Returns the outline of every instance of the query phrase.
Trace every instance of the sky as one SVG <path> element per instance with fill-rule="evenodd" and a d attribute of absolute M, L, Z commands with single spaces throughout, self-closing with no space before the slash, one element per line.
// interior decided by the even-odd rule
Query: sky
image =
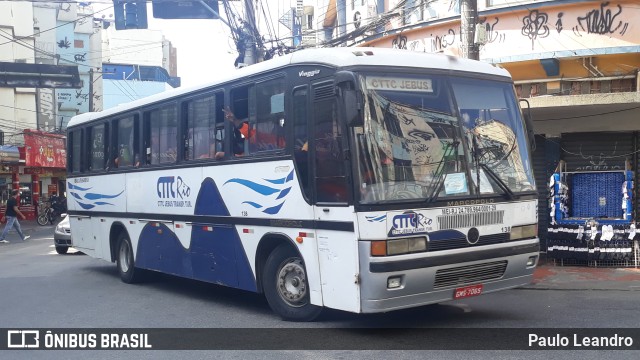
<path fill-rule="evenodd" d="M 169 20 L 153 18 L 152 6 L 150 1 L 147 8 L 148 19 L 148 28 L 154 30 L 160 30 L 167 40 L 171 41 L 172 45 L 177 49 L 178 75 L 181 79 L 181 87 L 187 87 L 209 81 L 218 77 L 226 75 L 235 70 L 234 63 L 238 55 L 229 28 L 222 20 L 205 19 Z M 266 0 L 271 8 L 269 10 L 273 24 L 278 24 L 279 14 L 290 8 L 293 0 Z M 94 11 L 111 6 L 107 3 L 93 3 Z M 114 12 L 110 9 L 103 12 L 107 17 Z M 218 10 L 224 11 L 221 2 Z M 240 2 L 233 2 L 234 5 L 239 6 Z M 281 26 L 278 30 L 283 31 Z"/>
<path fill-rule="evenodd" d="M 231 37 L 228 27 L 220 20 L 191 19 L 187 20 L 172 20 L 156 19 L 149 16 L 149 28 L 155 30 L 161 30 L 167 40 L 171 41 L 172 45 L 177 48 L 178 60 L 178 74 L 181 78 L 181 86 L 186 87 L 210 80 L 235 70 L 234 63 L 237 56 L 234 43 Z"/>

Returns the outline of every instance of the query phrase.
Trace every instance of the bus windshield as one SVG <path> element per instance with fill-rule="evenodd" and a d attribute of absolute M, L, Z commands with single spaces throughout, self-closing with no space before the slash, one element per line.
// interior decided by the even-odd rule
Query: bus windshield
<path fill-rule="evenodd" d="M 357 172 L 361 203 L 366 204 L 405 201 L 433 201 L 444 198 L 495 194 L 511 197 L 516 193 L 535 190 L 525 133 L 518 104 L 511 84 L 505 82 L 435 75 L 409 76 L 405 74 L 380 76 L 366 74 L 359 77 L 364 96 L 364 125 L 355 129 L 355 143 L 357 147 Z"/>

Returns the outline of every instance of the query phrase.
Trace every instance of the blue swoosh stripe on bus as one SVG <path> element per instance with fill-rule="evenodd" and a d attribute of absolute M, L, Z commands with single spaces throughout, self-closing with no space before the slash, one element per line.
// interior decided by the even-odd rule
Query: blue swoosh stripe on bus
<path fill-rule="evenodd" d="M 92 208 L 96 206 L 92 204 L 85 204 L 80 202 L 76 202 L 84 209 L 87 210 Z"/>
<path fill-rule="evenodd" d="M 116 198 L 117 197 L 121 195 L 124 191 L 121 192 L 121 193 L 114 195 L 109 195 L 93 193 L 86 193 L 84 197 L 89 200 L 108 199 Z"/>
<path fill-rule="evenodd" d="M 281 190 L 276 189 L 250 181 L 245 179 L 234 178 L 225 182 L 225 186 L 228 183 L 237 183 L 241 185 L 245 186 L 254 191 L 263 195 L 271 195 Z"/>
<path fill-rule="evenodd" d="M 90 190 L 92 188 L 83 188 L 76 185 L 71 184 L 73 183 L 68 182 L 68 188 L 70 189 L 84 191 Z"/>
<path fill-rule="evenodd" d="M 81 196 L 73 192 L 70 192 L 70 194 L 74 197 L 79 200 L 83 200 Z"/>
<path fill-rule="evenodd" d="M 382 215 L 377 217 L 371 216 L 366 216 L 367 221 L 372 222 L 381 222 L 385 220 L 386 219 L 386 215 Z"/>
<path fill-rule="evenodd" d="M 263 209 L 263 213 L 270 214 L 270 215 L 277 214 L 280 210 L 284 203 L 284 200 L 282 203 L 273 207 L 268 208 L 264 210 Z"/>
<path fill-rule="evenodd" d="M 282 178 L 278 179 L 262 179 L 270 183 L 275 184 L 284 184 L 285 182 L 285 178 Z"/>
<path fill-rule="evenodd" d="M 280 199 L 284 197 L 290 192 L 291 188 L 290 186 L 289 188 L 287 188 L 281 191 L 281 192 L 276 199 Z"/>
<path fill-rule="evenodd" d="M 294 171 L 292 170 L 288 175 L 286 179 L 286 182 L 288 182 L 294 179 L 293 178 Z"/>
<path fill-rule="evenodd" d="M 114 205 L 114 204 L 106 202 L 97 202 L 94 204 L 99 205 Z"/>
<path fill-rule="evenodd" d="M 245 201 L 244 203 L 243 201 L 243 204 L 247 204 L 253 206 L 255 208 L 262 208 L 263 206 L 254 202 L 249 201 Z"/>

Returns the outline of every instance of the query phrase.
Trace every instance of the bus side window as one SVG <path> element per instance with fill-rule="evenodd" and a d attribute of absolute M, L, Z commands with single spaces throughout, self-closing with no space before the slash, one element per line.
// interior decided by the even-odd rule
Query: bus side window
<path fill-rule="evenodd" d="M 99 124 L 101 125 L 96 125 L 90 128 L 89 145 L 89 170 L 93 171 L 97 171 L 105 169 L 105 153 L 106 137 L 105 124 Z"/>
<path fill-rule="evenodd" d="M 256 152 L 282 149 L 285 145 L 285 134 L 284 103 L 285 99 L 284 94 L 284 78 L 280 78 L 263 82 L 256 85 L 255 98 L 257 114 L 256 131 L 253 139 L 249 140 L 250 148 L 252 153 Z"/>
<path fill-rule="evenodd" d="M 157 165 L 155 164 L 175 163 L 177 155 L 177 129 L 178 125 L 177 118 L 177 108 L 175 103 L 149 112 L 147 124 L 149 130 L 145 129 L 145 136 L 149 137 L 145 139 L 145 143 L 148 144 L 148 155 L 150 158 L 150 164 Z"/>
<path fill-rule="evenodd" d="M 212 95 L 206 97 L 189 101 L 186 105 L 187 121 L 186 123 L 187 129 L 185 141 L 185 160 L 202 159 L 214 158 L 216 151 L 215 137 L 216 111 L 218 103 L 216 97 Z"/>
<path fill-rule="evenodd" d="M 117 120 L 114 133 L 114 151 L 112 152 L 114 168 L 132 166 L 134 163 L 134 156 L 138 147 L 138 122 L 136 116 L 130 116 Z"/>
<path fill-rule="evenodd" d="M 232 106 L 225 111 L 225 117 L 231 123 L 232 149 L 234 156 L 240 156 L 246 155 L 249 151 L 248 141 L 255 133 L 255 111 L 250 111 L 251 104 L 255 96 L 255 87 L 251 85 L 233 89 L 231 92 L 231 100 Z"/>

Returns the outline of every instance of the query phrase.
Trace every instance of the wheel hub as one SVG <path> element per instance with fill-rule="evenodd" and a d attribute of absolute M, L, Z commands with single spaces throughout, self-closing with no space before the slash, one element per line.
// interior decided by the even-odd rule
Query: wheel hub
<path fill-rule="evenodd" d="M 300 260 L 298 259 L 283 265 L 278 274 L 277 283 L 278 292 L 282 299 L 290 305 L 292 306 L 299 307 L 305 305 L 304 299 L 307 293 L 306 276 L 304 268 Z"/>
<path fill-rule="evenodd" d="M 129 247 L 127 243 L 125 241 L 120 247 L 119 255 L 120 261 L 120 267 L 122 272 L 125 273 L 128 271 L 130 266 L 129 261 Z"/>

